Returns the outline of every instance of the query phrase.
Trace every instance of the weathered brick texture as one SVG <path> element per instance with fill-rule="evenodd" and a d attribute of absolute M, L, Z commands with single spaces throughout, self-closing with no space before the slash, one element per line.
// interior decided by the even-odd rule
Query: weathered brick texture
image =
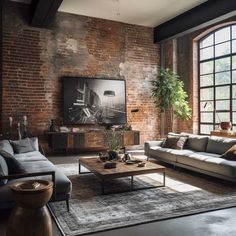
<path fill-rule="evenodd" d="M 148 139 L 153 139 L 159 137 L 159 114 L 150 98 L 150 81 L 156 77 L 159 60 L 159 46 L 153 43 L 153 33 L 152 28 L 131 25 L 105 20 L 64 13 L 57 13 L 55 20 L 48 29 L 34 28 L 28 26 L 17 9 L 17 4 L 10 3 L 4 11 L 3 30 L 3 86 L 2 127 L 6 130 L 8 126 L 8 117 L 12 116 L 15 124 L 23 115 L 27 115 L 29 122 L 29 126 L 33 134 L 42 138 L 44 133 L 48 129 L 51 118 L 55 118 L 60 125 L 62 121 L 62 103 L 61 76 L 80 76 L 104 78 L 114 78 L 126 80 L 128 120 L 132 120 L 133 128 L 141 131 L 141 142 Z M 138 114 L 131 115 L 130 110 L 137 107 L 141 110 Z"/>

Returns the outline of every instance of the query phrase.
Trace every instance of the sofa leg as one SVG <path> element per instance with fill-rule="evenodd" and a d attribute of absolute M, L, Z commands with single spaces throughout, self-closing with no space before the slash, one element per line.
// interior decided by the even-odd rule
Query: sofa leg
<path fill-rule="evenodd" d="M 67 211 L 70 212 L 69 199 L 66 199 Z"/>

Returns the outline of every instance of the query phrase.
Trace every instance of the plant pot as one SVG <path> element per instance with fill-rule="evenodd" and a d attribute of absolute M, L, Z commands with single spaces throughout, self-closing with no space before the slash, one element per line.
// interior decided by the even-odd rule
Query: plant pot
<path fill-rule="evenodd" d="M 118 158 L 118 152 L 116 151 L 111 151 L 113 150 L 109 151 L 108 150 L 109 160 L 117 160 Z"/>
<path fill-rule="evenodd" d="M 230 122 L 221 122 L 220 124 L 220 128 L 223 130 L 231 130 L 232 126 L 232 123 Z"/>

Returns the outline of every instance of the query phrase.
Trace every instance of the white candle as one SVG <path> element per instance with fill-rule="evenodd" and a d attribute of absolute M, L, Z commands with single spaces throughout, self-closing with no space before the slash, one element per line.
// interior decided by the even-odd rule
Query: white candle
<path fill-rule="evenodd" d="M 12 117 L 9 117 L 9 123 L 10 127 L 12 127 L 13 119 Z"/>
<path fill-rule="evenodd" d="M 26 127 L 27 123 L 27 116 L 25 114 L 23 117 L 23 123 Z"/>

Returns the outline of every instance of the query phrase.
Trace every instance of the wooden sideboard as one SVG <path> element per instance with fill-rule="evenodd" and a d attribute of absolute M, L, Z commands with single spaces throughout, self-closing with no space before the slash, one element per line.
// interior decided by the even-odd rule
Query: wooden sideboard
<path fill-rule="evenodd" d="M 210 135 L 213 136 L 225 137 L 230 138 L 236 138 L 236 133 L 231 132 L 233 133 L 226 133 L 218 131 L 211 131 Z"/>
<path fill-rule="evenodd" d="M 90 131 L 76 132 L 47 132 L 46 134 L 48 137 L 48 146 L 54 151 L 64 150 L 65 151 L 71 150 L 92 151 L 99 151 L 106 150 L 105 139 L 104 131 L 100 130 L 88 130 Z M 114 131 L 116 132 L 120 132 L 122 135 L 122 146 L 126 146 L 139 145 L 140 143 L 140 132 L 138 131 Z"/>

